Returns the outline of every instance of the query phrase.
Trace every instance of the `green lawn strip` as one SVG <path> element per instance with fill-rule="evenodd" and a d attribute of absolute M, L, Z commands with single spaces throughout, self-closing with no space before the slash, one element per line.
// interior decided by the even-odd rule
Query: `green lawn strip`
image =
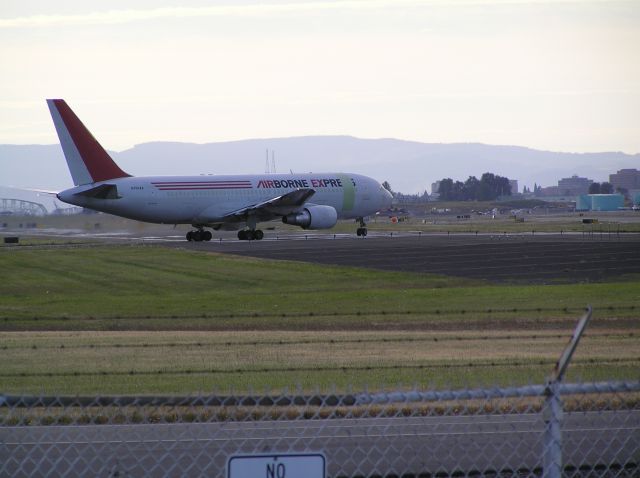
<path fill-rule="evenodd" d="M 520 310 L 555 309 L 560 313 L 570 309 L 572 314 L 591 303 L 596 310 L 610 307 L 636 307 L 640 300 L 640 288 L 637 282 L 529 286 L 498 286 L 476 281 L 431 275 L 378 271 L 292 262 L 251 259 L 150 247 L 125 246 L 57 251 L 35 250 L 1 256 L 4 280 L 0 284 L 0 328 L 10 330 L 36 328 L 93 328 L 97 329 L 145 327 L 141 321 L 128 327 L 120 325 L 119 318 L 162 319 L 149 328 L 190 328 L 192 321 L 181 322 L 172 319 L 203 317 L 216 320 L 220 327 L 257 327 L 275 317 L 284 326 L 293 326 L 305 317 L 312 323 L 323 322 L 368 323 L 362 315 L 387 315 L 385 322 L 396 312 L 402 317 L 408 312 L 429 315 L 463 314 L 484 311 L 513 311 L 512 317 L 521 316 Z M 113 319 L 84 327 L 72 319 Z M 630 309 L 616 311 L 616 315 L 633 316 L 637 311 Z"/>
<path fill-rule="evenodd" d="M 368 224 L 368 230 L 378 232 L 397 233 L 416 232 L 420 231 L 424 233 L 464 233 L 501 234 L 505 232 L 513 234 L 552 233 L 575 233 L 594 234 L 613 237 L 618 233 L 640 233 L 640 219 L 633 222 L 626 221 L 621 222 L 614 218 L 603 220 L 594 224 L 582 224 L 582 218 L 553 217 L 549 218 L 533 217 L 524 216 L 525 222 L 517 222 L 512 218 L 504 217 L 494 220 L 474 216 L 470 219 L 458 219 L 454 216 L 429 216 L 424 219 L 425 223 L 415 219 L 398 223 L 393 223 L 379 219 Z M 353 233 L 353 225 L 340 223 L 329 232 L 336 233 Z"/>
<path fill-rule="evenodd" d="M 399 273 L 375 273 L 362 269 L 333 267 L 291 262 L 279 262 L 173 250 L 153 247 L 107 247 L 99 248 L 57 251 L 24 251 L 18 254 L 5 254 L 1 256 L 4 281 L 0 282 L 0 318 L 47 317 L 95 317 L 196 316 L 205 313 L 269 313 L 337 310 L 353 296 L 364 302 L 355 311 L 372 302 L 363 298 L 371 296 L 375 306 L 379 307 L 385 297 L 375 300 L 376 293 L 401 294 L 408 289 L 457 286 L 472 283 L 468 280 Z"/>

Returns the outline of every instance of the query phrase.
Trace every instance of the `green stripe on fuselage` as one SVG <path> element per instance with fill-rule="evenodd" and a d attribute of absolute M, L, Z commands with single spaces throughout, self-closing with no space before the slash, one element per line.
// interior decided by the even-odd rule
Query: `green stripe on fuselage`
<path fill-rule="evenodd" d="M 341 181 L 343 189 L 343 199 L 342 212 L 353 210 L 355 201 L 355 188 L 351 179 L 351 178 L 346 175 L 341 174 L 337 176 Z"/>

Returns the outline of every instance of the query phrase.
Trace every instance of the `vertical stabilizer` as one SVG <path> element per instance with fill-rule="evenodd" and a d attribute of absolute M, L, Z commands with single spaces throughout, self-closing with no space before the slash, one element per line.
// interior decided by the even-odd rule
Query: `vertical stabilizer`
<path fill-rule="evenodd" d="M 73 180 L 75 186 L 130 176 L 121 170 L 105 150 L 92 135 L 63 99 L 48 99 L 47 103 Z"/>

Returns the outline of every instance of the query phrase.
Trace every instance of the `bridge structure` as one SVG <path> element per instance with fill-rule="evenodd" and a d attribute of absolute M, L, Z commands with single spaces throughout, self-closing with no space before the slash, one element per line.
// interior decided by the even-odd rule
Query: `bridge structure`
<path fill-rule="evenodd" d="M 0 198 L 0 215 L 9 215 L 7 214 L 18 215 L 42 216 L 48 214 L 48 210 L 42 204 L 30 201 L 12 198 Z"/>

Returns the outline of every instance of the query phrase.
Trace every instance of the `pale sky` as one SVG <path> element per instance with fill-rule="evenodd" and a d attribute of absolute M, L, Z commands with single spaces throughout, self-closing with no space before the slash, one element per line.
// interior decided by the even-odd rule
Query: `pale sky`
<path fill-rule="evenodd" d="M 119 151 L 149 140 L 207 142 L 254 138 L 341 134 L 370 138 L 389 137 L 427 142 L 478 142 L 527 146 L 540 149 L 577 152 L 608 151 L 640 152 L 640 1 L 596 0 L 364 0 L 335 1 L 73 0 L 2 0 L 0 7 L 0 143 L 49 144 L 58 142 L 44 98 L 64 98 L 106 148 Z"/>

